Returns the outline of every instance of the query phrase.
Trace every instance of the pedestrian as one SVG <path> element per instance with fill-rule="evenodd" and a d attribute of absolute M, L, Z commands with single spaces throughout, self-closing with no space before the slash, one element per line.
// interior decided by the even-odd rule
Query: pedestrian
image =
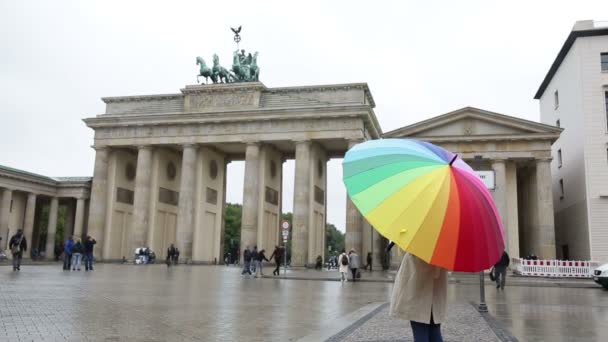
<path fill-rule="evenodd" d="M 91 236 L 87 236 L 84 243 L 84 255 L 85 271 L 93 271 L 93 262 L 94 256 L 93 251 L 95 243 L 96 245 L 96 240 L 91 238 Z"/>
<path fill-rule="evenodd" d="M 359 256 L 354 249 L 349 252 L 349 265 L 348 265 L 352 273 L 352 278 L 353 282 L 356 281 L 357 275 L 357 271 L 360 267 L 360 258 Z"/>
<path fill-rule="evenodd" d="M 24 251 L 27 251 L 27 242 L 22 230 L 18 229 L 15 235 L 13 235 L 9 241 L 9 246 L 8 246 L 10 250 L 12 255 L 13 271 L 20 271 L 20 267 L 23 254 Z"/>
<path fill-rule="evenodd" d="M 343 282 L 348 281 L 347 277 L 348 278 L 347 274 L 349 269 L 349 258 L 345 251 L 345 249 L 342 249 L 342 251 L 338 259 L 339 265 L 339 270 L 341 277 L 341 281 Z"/>
<path fill-rule="evenodd" d="M 178 264 L 180 252 L 178 248 L 176 246 L 175 248 L 174 261 L 174 265 L 177 265 Z"/>
<path fill-rule="evenodd" d="M 254 248 L 252 252 L 251 253 L 251 260 L 253 261 L 250 266 L 251 268 L 251 272 L 255 274 L 257 274 L 257 265 L 258 253 L 257 246 L 254 246 Z"/>
<path fill-rule="evenodd" d="M 175 244 L 171 244 L 167 250 L 166 262 L 168 267 L 172 266 L 171 265 L 174 261 L 176 253 L 177 248 L 173 245 Z"/>
<path fill-rule="evenodd" d="M 263 249 L 258 252 L 256 260 L 256 268 L 255 277 L 257 278 L 258 271 L 259 269 L 260 277 L 263 277 L 263 267 L 262 265 L 263 261 L 269 262 L 270 260 L 266 258 L 264 249 Z"/>
<path fill-rule="evenodd" d="M 366 259 L 366 264 L 364 269 L 368 270 L 367 269 L 369 266 L 369 270 L 371 273 L 372 269 L 372 253 L 370 252 L 368 252 Z"/>
<path fill-rule="evenodd" d="M 74 241 L 72 236 L 68 236 L 70 237 L 65 241 L 63 250 L 64 256 L 63 270 L 67 270 L 69 271 L 71 267 L 72 249 L 74 245 Z"/>
<path fill-rule="evenodd" d="M 246 248 L 243 253 L 243 257 L 244 265 L 241 275 L 243 275 L 246 273 L 250 275 L 252 274 L 251 271 L 250 266 L 252 257 L 251 256 L 251 252 L 248 245 Z"/>
<path fill-rule="evenodd" d="M 81 261 L 82 254 L 84 253 L 84 247 L 82 244 L 80 239 L 78 239 L 76 243 L 74 245 L 72 249 L 72 271 L 76 270 L 80 271 Z"/>
<path fill-rule="evenodd" d="M 276 267 L 273 271 L 273 275 L 277 276 L 280 275 L 280 267 L 284 257 L 284 248 L 281 246 L 276 245 L 274 250 L 269 260 L 275 259 Z"/>
<path fill-rule="evenodd" d="M 494 266 L 494 272 L 496 284 L 496 288 L 504 290 L 506 279 L 507 268 L 510 262 L 510 258 L 506 251 L 504 251 L 501 257 L 498 261 Z"/>
<path fill-rule="evenodd" d="M 447 284 L 447 270 L 428 264 L 412 254 L 407 253 L 404 257 L 399 270 L 395 278 L 395 282 L 391 296 L 390 315 L 402 319 L 410 321 L 415 341 L 443 342 L 440 325 L 444 320 L 446 312 Z"/>

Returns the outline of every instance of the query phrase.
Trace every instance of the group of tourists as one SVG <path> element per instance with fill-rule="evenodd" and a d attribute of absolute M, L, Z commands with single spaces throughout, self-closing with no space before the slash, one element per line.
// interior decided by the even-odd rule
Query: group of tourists
<path fill-rule="evenodd" d="M 94 259 L 93 254 L 94 245 L 96 244 L 96 240 L 87 235 L 83 243 L 80 238 L 74 241 L 73 235 L 69 237 L 65 242 L 63 248 L 63 270 L 69 271 L 70 269 L 73 271 L 81 271 L 81 262 L 84 261 L 85 267 L 85 271 L 93 271 L 93 263 Z"/>
<path fill-rule="evenodd" d="M 65 242 L 63 248 L 64 261 L 63 266 L 63 270 L 81 271 L 81 261 L 84 260 L 85 266 L 85 271 L 93 271 L 93 251 L 96 241 L 89 236 L 87 236 L 83 244 L 79 238 L 76 242 L 71 235 Z M 26 252 L 28 247 L 27 240 L 21 229 L 19 229 L 11 238 L 9 241 L 8 247 L 12 255 L 13 271 L 20 271 L 21 263 L 23 257 L 23 253 Z"/>
<path fill-rule="evenodd" d="M 275 248 L 269 259 L 266 257 L 264 248 L 258 251 L 258 249 L 256 245 L 251 251 L 249 246 L 247 246 L 243 253 L 243 269 L 241 275 L 254 275 L 257 279 L 259 271 L 260 276 L 263 276 L 263 261 L 270 262 L 273 258 L 275 259 L 276 267 L 272 274 L 276 276 L 279 275 L 281 263 L 283 259 L 285 251 L 284 247 L 280 246 L 275 246 Z"/>

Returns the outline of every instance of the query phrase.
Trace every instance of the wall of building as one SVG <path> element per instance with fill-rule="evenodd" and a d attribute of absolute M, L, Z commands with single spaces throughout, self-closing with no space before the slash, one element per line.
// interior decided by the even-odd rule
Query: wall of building
<path fill-rule="evenodd" d="M 281 153 L 271 146 L 267 145 L 261 146 L 260 173 L 259 192 L 261 196 L 258 203 L 258 235 L 257 240 L 258 250 L 264 249 L 268 252 L 272 251 L 279 241 L 279 223 L 281 208 L 280 209 L 281 202 L 282 186 L 281 182 L 282 176 L 282 158 Z M 267 191 L 269 196 L 272 194 L 272 203 L 266 197 Z M 274 177 L 271 169 L 274 162 L 275 173 Z"/>
<path fill-rule="evenodd" d="M 604 92 L 608 90 L 602 86 L 608 85 L 608 73 L 601 72 L 600 53 L 608 51 L 608 36 L 599 36 L 595 37 L 586 37 L 577 39 L 576 48 L 580 57 L 580 66 L 582 94 L 582 108 L 584 120 L 584 161 L 586 177 L 587 206 L 589 218 L 589 235 L 591 258 L 601 262 L 608 262 L 608 210 L 608 198 L 600 198 L 600 196 L 608 196 L 608 131 L 607 112 L 605 106 Z"/>
<path fill-rule="evenodd" d="M 24 219 L 27 200 L 27 194 L 21 192 L 13 191 L 12 196 L 12 202 L 9 221 L 9 237 L 16 233 L 17 229 L 23 229 Z M 7 237 L 3 236 L 2 238 L 4 239 Z M 32 242 L 28 241 L 28 245 Z"/>
<path fill-rule="evenodd" d="M 197 165 L 196 202 L 198 206 L 195 210 L 195 225 L 193 237 L 193 254 L 192 259 L 194 262 L 211 263 L 217 263 L 223 259 L 220 254 L 220 246 L 223 242 L 223 236 L 221 236 L 222 207 L 224 202 L 223 194 L 224 176 L 224 156 L 211 148 L 205 147 L 201 147 L 198 152 Z"/>
<path fill-rule="evenodd" d="M 152 178 L 150 210 L 153 213 L 150 218 L 149 243 L 150 247 L 154 250 L 158 258 L 165 259 L 167 249 L 171 243 L 176 243 L 176 231 L 178 207 L 177 202 L 173 203 L 169 203 L 164 196 L 160 194 L 161 188 L 171 191 L 178 199 L 181 176 L 181 153 L 171 149 L 157 148 L 154 152 L 152 164 Z M 173 167 L 175 172 L 172 172 Z"/>
<path fill-rule="evenodd" d="M 130 238 L 133 209 L 132 196 L 129 200 L 127 197 L 134 195 L 135 185 L 134 171 L 131 178 L 127 176 L 127 170 L 128 166 L 136 171 L 137 159 L 137 154 L 131 151 L 123 150 L 116 150 L 112 152 L 109 165 L 109 203 L 108 210 L 111 215 L 110 219 L 106 221 L 106 230 L 109 230 L 109 243 L 105 248 L 107 253 L 105 257 L 112 260 L 117 260 L 123 257 L 131 258 L 134 252 L 130 250 L 129 243 Z"/>
<path fill-rule="evenodd" d="M 540 100 L 541 122 L 555 126 L 558 119 L 563 130 L 559 138 L 552 146 L 552 160 L 551 164 L 556 236 L 556 247 L 558 255 L 563 257 L 563 246 L 567 245 L 569 250 L 570 258 L 580 258 L 589 259 L 589 238 L 587 222 L 587 215 L 585 169 L 585 160 L 583 151 L 584 131 L 582 85 L 583 81 L 580 73 L 581 61 L 581 53 L 580 49 L 581 39 L 577 39 L 552 79 Z M 554 94 L 557 89 L 559 97 L 559 106 L 555 106 Z M 564 195 L 561 199 L 560 178 L 564 184 Z M 559 165 L 558 150 L 562 150 L 562 166 Z"/>

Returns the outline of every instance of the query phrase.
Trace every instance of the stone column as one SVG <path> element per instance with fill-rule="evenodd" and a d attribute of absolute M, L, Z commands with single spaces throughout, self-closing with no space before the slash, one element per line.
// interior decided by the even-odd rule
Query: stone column
<path fill-rule="evenodd" d="M 197 146 L 192 144 L 183 145 L 182 166 L 178 210 L 176 238 L 177 246 L 180 251 L 180 256 L 183 256 L 183 260 L 191 259 L 192 255 L 193 232 L 194 222 L 195 183 L 196 179 L 195 171 L 196 165 Z"/>
<path fill-rule="evenodd" d="M 310 165 L 311 151 L 311 141 L 298 141 L 296 144 L 296 153 L 294 192 L 292 233 L 291 266 L 306 266 L 306 262 L 308 255 L 308 238 L 310 226 L 309 218 L 310 208 L 310 187 L 311 169 Z"/>
<path fill-rule="evenodd" d="M 46 259 L 50 260 L 54 259 L 54 250 L 56 233 L 57 223 L 58 207 L 59 201 L 57 197 L 52 197 L 50 204 L 49 215 L 47 231 L 47 237 L 45 253 Z"/>
<path fill-rule="evenodd" d="M 226 252 L 224 248 L 225 224 L 226 202 L 226 197 L 227 175 L 227 169 L 228 165 L 231 161 L 225 157 L 224 162 L 223 177 L 222 201 L 221 206 L 222 204 L 221 214 L 220 247 L 219 245 L 220 254 L 219 252 L 220 257 L 219 264 L 225 264 L 224 260 L 224 256 Z"/>
<path fill-rule="evenodd" d="M 29 258 L 34 245 L 33 242 L 33 232 L 36 207 L 36 194 L 32 193 L 29 193 L 27 199 L 24 221 L 24 234 L 26 241 L 28 245 L 28 252 L 23 254 L 23 258 Z"/>
<path fill-rule="evenodd" d="M 73 234 L 75 239 L 82 239 L 84 218 L 85 200 L 82 198 L 77 198 L 76 201 L 76 206 L 74 228 L 74 232 Z"/>
<path fill-rule="evenodd" d="M 536 188 L 538 203 L 538 237 L 539 256 L 543 259 L 556 259 L 555 238 L 554 215 L 553 205 L 550 162 L 552 158 L 543 158 L 541 159 L 536 159 L 536 172 L 537 188 Z"/>
<path fill-rule="evenodd" d="M 109 150 L 106 148 L 96 148 L 96 154 L 91 192 L 90 205 L 89 203 L 88 235 L 92 236 L 97 242 L 95 250 L 96 250 L 98 255 L 103 250 L 104 238 L 104 230 L 106 217 L 108 188 L 108 168 Z"/>
<path fill-rule="evenodd" d="M 244 185 L 242 214 L 241 225 L 241 238 L 240 255 L 242 260 L 243 256 L 242 252 L 248 245 L 251 249 L 257 243 L 258 225 L 259 186 L 260 164 L 260 145 L 256 142 L 247 143 L 246 150 L 245 178 Z"/>
<path fill-rule="evenodd" d="M 74 201 L 70 198 L 69 198 L 65 200 L 64 199 L 66 211 L 65 209 L 64 228 L 64 234 L 63 234 L 66 238 L 74 235 L 74 229 L 75 209 L 75 205 Z M 75 237 L 73 241 L 76 241 Z"/>
<path fill-rule="evenodd" d="M 150 196 L 151 174 L 152 147 L 148 145 L 138 147 L 138 154 L 136 172 L 134 198 L 133 215 L 133 219 L 129 245 L 131 251 L 146 244 L 147 232 L 149 228 L 149 210 Z M 190 187 L 193 187 L 191 183 Z"/>
<path fill-rule="evenodd" d="M 347 193 L 346 208 L 346 223 L 345 231 L 346 229 L 345 242 L 345 247 L 347 252 L 351 249 L 355 249 L 359 253 L 363 253 L 362 235 L 363 231 L 363 218 L 359 211 L 351 200 Z M 349 141 L 348 145 L 349 149 L 361 141 Z"/>
<path fill-rule="evenodd" d="M 506 200 L 507 216 L 507 225 L 505 228 L 505 235 L 508 254 L 513 258 L 519 258 L 520 254 L 519 241 L 519 218 L 518 201 L 517 178 L 517 165 L 513 162 L 509 162 L 506 170 L 507 178 Z"/>
<path fill-rule="evenodd" d="M 506 161 L 502 159 L 497 159 L 492 161 L 492 165 L 491 166 L 495 174 L 495 188 L 492 194 L 496 206 L 499 212 L 502 223 L 505 230 L 505 248 L 508 249 L 508 232 L 507 230 L 508 226 L 507 199 L 506 200 L 507 192 L 506 165 Z"/>
<path fill-rule="evenodd" d="M 0 205 L 0 235 L 3 240 L 0 249 L 4 250 L 7 249 L 8 243 L 9 238 L 10 240 L 9 231 L 10 213 L 12 197 L 12 190 L 8 189 L 3 189 L 2 194 Z"/>

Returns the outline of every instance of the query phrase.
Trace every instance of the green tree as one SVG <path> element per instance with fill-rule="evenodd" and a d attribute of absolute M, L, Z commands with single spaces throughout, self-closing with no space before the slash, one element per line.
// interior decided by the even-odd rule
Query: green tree
<path fill-rule="evenodd" d="M 340 252 L 344 248 L 345 244 L 345 234 L 340 231 L 331 223 L 327 223 L 325 232 L 326 236 L 326 241 L 325 260 L 327 260 L 329 256 Z"/>
<path fill-rule="evenodd" d="M 225 217 L 224 246 L 224 253 L 230 253 L 233 258 L 239 249 L 240 243 L 241 220 L 242 212 L 242 205 L 238 204 L 227 203 L 226 206 Z"/>

